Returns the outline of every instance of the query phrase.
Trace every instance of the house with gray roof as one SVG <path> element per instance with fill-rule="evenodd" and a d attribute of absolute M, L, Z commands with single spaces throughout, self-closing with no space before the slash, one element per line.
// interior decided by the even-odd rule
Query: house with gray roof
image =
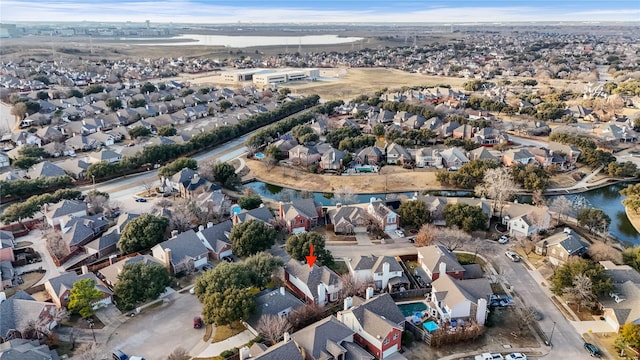
<path fill-rule="evenodd" d="M 198 171 L 187 168 L 184 168 L 173 175 L 169 177 L 161 177 L 161 187 L 164 192 L 170 192 L 175 191 L 179 193 L 182 198 L 191 198 L 195 190 L 202 189 L 206 191 L 212 190 L 211 189 L 212 184 L 205 179 L 200 177 Z"/>
<path fill-rule="evenodd" d="M 10 166 L 10 159 L 8 155 L 3 151 L 0 151 L 0 168 L 2 168 Z"/>
<path fill-rule="evenodd" d="M 436 280 L 443 274 L 447 274 L 457 279 L 462 279 L 464 276 L 465 269 L 458 261 L 455 255 L 442 245 L 432 245 L 429 246 L 417 248 L 418 254 L 418 263 L 427 274 L 432 282 Z"/>
<path fill-rule="evenodd" d="M 306 232 L 318 226 L 320 220 L 323 215 L 322 210 L 322 205 L 311 197 L 306 199 L 297 199 L 290 202 L 279 204 L 279 218 L 285 222 L 289 233 L 296 234 Z"/>
<path fill-rule="evenodd" d="M 351 274 L 356 282 L 367 285 L 372 284 L 378 289 L 387 289 L 390 291 L 397 290 L 403 287 L 408 290 L 409 280 L 405 275 L 401 266 L 394 257 L 388 256 L 361 255 L 352 258 L 346 263 Z"/>
<path fill-rule="evenodd" d="M 353 234 L 356 232 L 366 232 L 366 228 L 368 217 L 365 210 L 359 206 L 345 206 L 338 203 L 335 208 L 328 210 L 327 214 L 333 227 L 334 232 L 337 234 Z"/>
<path fill-rule="evenodd" d="M 581 154 L 581 150 L 573 145 L 568 145 L 556 142 L 549 142 L 549 150 L 559 154 L 563 154 L 566 162 L 565 166 L 570 166 L 575 165 L 579 158 Z"/>
<path fill-rule="evenodd" d="M 32 166 L 27 172 L 27 176 L 32 179 L 40 177 L 52 177 L 65 176 L 66 174 L 64 170 L 58 166 L 46 160 Z"/>
<path fill-rule="evenodd" d="M 37 301 L 30 295 L 23 291 L 18 291 L 16 294 L 0 303 L 0 337 L 4 340 L 14 337 L 16 331 L 20 331 L 26 328 L 31 321 L 35 321 L 35 323 L 48 329 L 53 329 L 57 324 L 54 318 L 57 309 L 55 304 L 45 302 Z"/>
<path fill-rule="evenodd" d="M 63 217 L 68 216 L 79 217 L 87 215 L 87 203 L 79 200 L 70 200 L 66 199 L 52 205 L 46 204 L 44 208 L 45 217 L 49 225 L 53 227 L 60 226 L 60 221 Z"/>
<path fill-rule="evenodd" d="M 354 345 L 354 331 L 350 329 L 333 316 L 330 316 L 292 334 L 291 338 L 302 350 L 305 359 L 310 360 L 333 359 L 347 359 L 349 352 L 345 346 L 350 343 Z M 363 349 L 359 350 L 366 353 Z"/>
<path fill-rule="evenodd" d="M 92 152 L 88 155 L 92 162 L 100 162 L 104 161 L 108 163 L 114 163 L 118 162 L 122 160 L 122 155 L 115 152 L 115 151 L 108 149 L 103 149 L 97 152 Z"/>
<path fill-rule="evenodd" d="M 268 348 L 262 344 L 255 344 L 250 348 L 244 348 L 240 350 L 241 352 L 245 351 L 245 356 L 241 359 L 270 360 L 305 360 L 300 350 L 293 340 L 292 342 L 288 333 L 284 336 L 288 339 Z"/>
<path fill-rule="evenodd" d="M 233 225 L 231 219 L 223 222 L 210 226 L 197 232 L 197 236 L 201 239 L 203 245 L 207 248 L 214 259 L 222 259 L 223 257 L 230 256 L 233 254 L 230 235 Z"/>
<path fill-rule="evenodd" d="M 302 262 L 292 259 L 284 266 L 284 281 L 294 292 L 311 304 L 317 304 L 324 307 L 328 302 L 337 301 L 339 293 L 343 286 L 342 280 L 340 276 L 326 266 L 321 267 L 314 263 L 312 267 Z"/>
<path fill-rule="evenodd" d="M 87 273 L 79 275 L 74 272 L 67 272 L 49 279 L 44 284 L 45 290 L 55 304 L 59 307 L 67 307 L 71 290 L 76 282 L 87 279 L 93 280 L 95 285 L 95 289 L 101 292 L 103 297 L 93 304 L 94 309 L 103 306 L 111 304 L 113 293 L 92 273 Z"/>
<path fill-rule="evenodd" d="M 34 340 L 18 338 L 14 338 L 0 344 L 0 360 L 18 360 L 16 359 L 25 360 L 58 360 L 60 359 L 55 350 L 50 350 L 48 345 L 44 344 L 40 344 L 40 340 Z"/>
<path fill-rule="evenodd" d="M 404 164 L 408 162 L 412 162 L 413 159 L 407 150 L 403 147 L 395 143 L 391 143 L 393 144 L 388 145 L 386 149 L 386 160 L 388 164 Z"/>
<path fill-rule="evenodd" d="M 455 147 L 453 147 L 440 151 L 440 155 L 442 158 L 443 166 L 448 169 L 453 169 L 457 170 L 458 169 L 465 164 L 469 162 L 469 160 L 462 150 Z"/>
<path fill-rule="evenodd" d="M 427 167 L 435 167 L 439 169 L 442 168 L 442 157 L 440 153 L 441 151 L 440 149 L 426 148 L 421 148 L 414 151 L 415 166 L 420 168 Z"/>
<path fill-rule="evenodd" d="M 208 251 L 194 230 L 188 230 L 171 239 L 167 240 L 156 245 L 152 249 L 152 255 L 163 263 L 174 274 L 182 272 L 192 272 L 206 264 L 208 259 Z"/>
<path fill-rule="evenodd" d="M 260 319 L 264 316 L 272 316 L 285 317 L 293 311 L 305 305 L 302 301 L 287 291 L 283 286 L 278 289 L 272 290 L 268 289 L 261 292 L 255 296 L 256 310 L 246 322 L 250 331 L 256 336 L 260 336 L 258 330 Z"/>
<path fill-rule="evenodd" d="M 380 295 L 368 297 L 366 300 L 358 298 L 346 298 L 344 302 L 344 310 L 337 313 L 337 319 L 356 333 L 355 342 L 363 348 L 367 350 L 378 359 L 388 359 L 401 350 L 401 344 L 402 332 L 404 331 L 405 317 L 389 294 L 384 293 Z M 372 292 L 368 292 L 370 296 Z"/>
<path fill-rule="evenodd" d="M 87 253 L 93 255 L 95 259 L 99 259 L 111 254 L 118 252 L 117 244 L 120 238 L 120 234 L 114 226 L 110 231 L 95 239 L 84 245 L 84 248 Z"/>
<path fill-rule="evenodd" d="M 85 178 L 86 171 L 91 164 L 83 159 L 71 158 L 60 162 L 57 162 L 56 165 L 63 169 L 66 173 L 70 175 L 75 179 L 81 180 Z"/>
<path fill-rule="evenodd" d="M 372 197 L 367 207 L 367 212 L 370 217 L 376 222 L 380 229 L 384 231 L 392 231 L 396 230 L 399 226 L 400 222 L 400 217 L 392 208 L 388 206 L 382 201 L 378 199 Z"/>
<path fill-rule="evenodd" d="M 252 220 L 260 221 L 272 227 L 275 220 L 273 215 L 269 209 L 265 206 L 261 206 L 257 208 L 250 210 L 243 210 L 237 214 L 233 214 L 232 217 L 233 225 Z"/>
<path fill-rule="evenodd" d="M 356 156 L 355 161 L 360 164 L 369 165 L 376 165 L 380 163 L 383 159 L 383 153 L 378 147 L 374 146 L 366 147 L 357 153 Z"/>
<path fill-rule="evenodd" d="M 520 149 L 510 149 L 504 152 L 502 159 L 503 164 L 506 166 L 511 166 L 517 164 L 521 164 L 526 165 L 533 162 L 535 159 L 535 155 L 528 151 L 527 149 L 522 148 Z"/>
<path fill-rule="evenodd" d="M 294 164 L 298 165 L 307 166 L 319 162 L 321 158 L 321 155 L 318 151 L 315 146 L 297 145 L 289 150 L 288 153 L 289 158 Z"/>
<path fill-rule="evenodd" d="M 113 261 L 113 259 L 110 259 L 110 265 L 104 268 L 100 269 L 97 273 L 98 277 L 104 281 L 104 283 L 112 289 L 117 284 L 119 275 L 122 271 L 125 265 L 138 263 L 164 265 L 161 261 L 149 255 L 139 255 L 131 257 L 125 258 L 118 261 Z"/>
<path fill-rule="evenodd" d="M 544 256 L 554 265 L 561 265 L 568 261 L 571 256 L 582 256 L 587 252 L 589 245 L 581 239 L 581 237 L 570 229 L 564 229 L 566 230 L 554 234 L 536 243 L 535 248 L 536 254 Z"/>
<path fill-rule="evenodd" d="M 611 277 L 615 290 L 608 294 L 603 295 L 598 299 L 604 312 L 603 317 L 612 327 L 615 330 L 628 323 L 633 323 L 640 326 L 640 273 L 636 270 L 628 265 L 617 265 L 610 261 L 600 261 L 600 264 L 605 268 L 605 273 Z"/>
<path fill-rule="evenodd" d="M 340 170 L 344 166 L 349 164 L 343 164 L 343 159 L 346 157 L 347 153 L 342 151 L 332 148 L 322 154 L 319 165 L 320 169 L 327 170 Z"/>
<path fill-rule="evenodd" d="M 467 157 L 471 160 L 485 160 L 500 161 L 501 156 L 500 154 L 500 157 L 496 156 L 493 152 L 489 150 L 485 147 L 479 147 L 479 148 L 472 150 L 467 153 Z"/>
<path fill-rule="evenodd" d="M 447 274 L 440 276 L 432 283 L 432 291 L 429 297 L 428 303 L 430 315 L 437 318 L 441 322 L 445 322 L 453 320 L 462 320 L 466 321 L 475 320 L 478 324 L 484 325 L 488 312 L 488 301 L 493 293 L 488 278 L 483 278 L 460 280 L 455 278 Z"/>

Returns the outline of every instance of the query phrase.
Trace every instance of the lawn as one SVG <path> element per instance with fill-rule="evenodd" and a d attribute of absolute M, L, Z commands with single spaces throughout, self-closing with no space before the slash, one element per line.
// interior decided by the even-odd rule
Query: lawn
<path fill-rule="evenodd" d="M 592 333 L 591 336 L 595 339 L 594 343 L 598 348 L 606 350 L 615 360 L 627 359 L 619 356 L 620 351 L 615 347 L 615 341 L 617 337 L 617 333 Z M 587 338 L 585 333 L 585 339 Z"/>
<path fill-rule="evenodd" d="M 32 272 L 34 273 L 30 273 L 22 275 L 21 276 L 23 280 L 23 284 L 9 288 L 5 289 L 6 296 L 9 297 L 13 296 L 17 291 L 21 290 L 25 290 L 33 286 L 44 277 L 45 273 Z"/>
<path fill-rule="evenodd" d="M 215 328 L 215 333 L 211 342 L 212 343 L 216 343 L 227 339 L 242 332 L 247 329 L 238 321 L 236 321 L 229 325 L 219 326 Z"/>
<path fill-rule="evenodd" d="M 459 253 L 455 253 L 456 257 L 458 261 L 461 265 L 478 264 L 482 267 L 484 268 L 485 264 L 485 263 L 480 257 L 473 255 L 475 254 Z"/>
<path fill-rule="evenodd" d="M 65 355 L 69 357 L 73 356 L 74 354 L 74 348 L 73 348 L 71 343 L 62 341 L 58 341 L 57 345 L 54 347 L 57 354 L 61 357 Z"/>
<path fill-rule="evenodd" d="M 332 270 L 341 275 L 349 272 L 346 262 L 340 260 L 336 260 L 335 262 L 334 260 L 334 265 L 332 266 L 331 267 Z"/>

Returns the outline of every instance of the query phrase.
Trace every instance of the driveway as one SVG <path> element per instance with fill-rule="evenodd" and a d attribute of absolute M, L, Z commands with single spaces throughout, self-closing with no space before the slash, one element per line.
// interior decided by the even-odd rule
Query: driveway
<path fill-rule="evenodd" d="M 202 306 L 194 295 L 186 293 L 175 293 L 168 297 L 170 300 L 156 308 L 142 312 L 118 327 L 106 344 L 109 350 L 118 348 L 130 355 L 141 356 L 147 359 L 165 359 L 176 347 L 181 347 L 189 351 L 201 342 L 205 329 L 193 329 L 193 317 L 201 315 Z"/>
<path fill-rule="evenodd" d="M 26 271 L 37 269 L 41 267 L 47 271 L 44 276 L 36 285 L 42 284 L 47 280 L 57 276 L 64 272 L 63 267 L 57 267 L 46 248 L 46 242 L 43 238 L 42 230 L 36 229 L 38 230 L 33 230 L 26 235 L 15 239 L 16 242 L 27 241 L 33 243 L 30 247 L 39 253 L 42 259 L 41 262 L 30 264 L 16 268 L 16 274 L 20 274 Z"/>

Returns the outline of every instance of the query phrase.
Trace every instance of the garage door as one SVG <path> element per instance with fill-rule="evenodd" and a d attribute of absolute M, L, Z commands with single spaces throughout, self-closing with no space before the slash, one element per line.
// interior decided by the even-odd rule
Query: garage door
<path fill-rule="evenodd" d="M 227 256 L 231 256 L 232 255 L 232 251 L 230 248 L 229 250 L 221 252 L 219 255 L 220 260 L 221 259 Z"/>
<path fill-rule="evenodd" d="M 397 346 L 394 346 L 384 351 L 383 354 L 382 359 L 386 358 L 394 353 L 396 353 L 398 351 Z"/>
<path fill-rule="evenodd" d="M 293 234 L 299 234 L 307 232 L 305 231 L 307 230 L 303 227 L 299 227 L 301 228 L 293 228 L 292 231 Z"/>
<path fill-rule="evenodd" d="M 388 224 L 390 225 L 386 225 L 384 230 L 387 231 L 393 231 L 397 229 L 397 224 Z"/>

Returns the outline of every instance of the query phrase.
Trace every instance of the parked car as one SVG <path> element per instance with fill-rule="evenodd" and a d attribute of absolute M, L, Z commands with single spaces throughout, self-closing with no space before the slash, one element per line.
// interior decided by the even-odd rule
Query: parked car
<path fill-rule="evenodd" d="M 504 235 L 502 236 L 498 239 L 498 242 L 501 244 L 506 244 L 509 240 L 509 238 L 505 235 Z"/>
<path fill-rule="evenodd" d="M 142 203 L 146 203 L 148 201 L 144 198 L 136 198 L 136 200 L 134 201 Z"/>
<path fill-rule="evenodd" d="M 519 353 L 512 353 L 505 356 L 505 360 L 527 360 L 527 358 L 525 354 Z"/>
<path fill-rule="evenodd" d="M 196 316 L 198 317 L 194 317 L 193 322 L 193 328 L 195 329 L 199 329 L 203 327 L 203 322 L 201 318 L 202 317 Z"/>
<path fill-rule="evenodd" d="M 231 263 L 235 261 L 231 256 L 226 256 L 222 258 L 223 260 L 228 262 Z"/>
<path fill-rule="evenodd" d="M 129 360 L 129 358 L 125 353 L 118 349 L 115 349 L 112 354 L 113 360 Z"/>
<path fill-rule="evenodd" d="M 396 235 L 398 235 L 400 237 L 404 237 L 405 235 L 404 231 L 400 229 L 396 229 L 398 230 L 395 230 Z"/>
<path fill-rule="evenodd" d="M 207 263 L 202 266 L 202 270 L 205 271 L 214 269 L 212 265 Z"/>
<path fill-rule="evenodd" d="M 476 355 L 474 359 L 477 360 L 504 360 L 504 358 L 501 354 L 497 353 L 483 353 L 479 355 Z"/>
<path fill-rule="evenodd" d="M 491 295 L 489 305 L 495 307 L 504 307 L 509 306 L 514 304 L 513 298 L 507 295 Z"/>
<path fill-rule="evenodd" d="M 601 357 L 601 353 L 599 349 L 594 345 L 590 343 L 586 342 L 584 344 L 584 348 L 588 351 L 591 357 L 596 357 L 600 358 Z"/>
<path fill-rule="evenodd" d="M 512 251 L 507 251 L 506 250 L 505 255 L 514 262 L 519 262 L 520 260 L 520 256 L 516 253 Z"/>
<path fill-rule="evenodd" d="M 413 237 L 409 237 L 408 239 L 410 243 L 415 243 L 415 236 L 411 236 Z"/>

